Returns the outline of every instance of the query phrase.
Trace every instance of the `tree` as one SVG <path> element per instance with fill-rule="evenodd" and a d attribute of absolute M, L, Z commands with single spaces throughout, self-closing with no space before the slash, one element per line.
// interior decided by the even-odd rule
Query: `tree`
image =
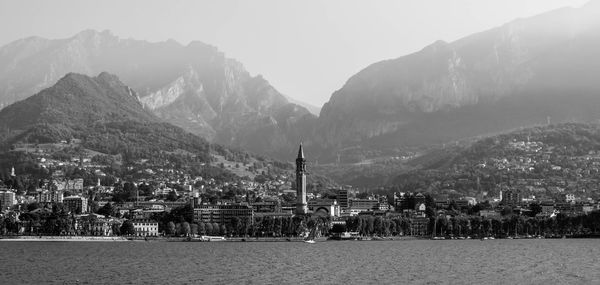
<path fill-rule="evenodd" d="M 135 229 L 132 221 L 128 220 L 124 221 L 120 228 L 120 233 L 123 235 L 134 235 L 135 233 Z"/>
<path fill-rule="evenodd" d="M 502 209 L 501 214 L 504 216 L 511 215 L 513 214 L 513 210 L 512 207 L 508 206 L 506 206 Z"/>
<path fill-rule="evenodd" d="M 104 206 L 99 209 L 98 209 L 97 213 L 102 215 L 109 216 L 113 216 L 114 214 L 114 209 L 111 203 L 109 202 L 104 205 Z"/>
<path fill-rule="evenodd" d="M 178 197 L 175 191 L 173 190 L 169 192 L 166 198 L 167 201 L 177 201 Z"/>
<path fill-rule="evenodd" d="M 189 223 L 187 222 L 183 222 L 181 225 L 180 231 L 180 235 L 188 237 L 191 233 L 191 228 Z"/>
<path fill-rule="evenodd" d="M 529 207 L 531 211 L 530 214 L 531 217 L 535 217 L 537 214 L 542 212 L 542 208 L 540 204 L 536 203 L 532 203 Z"/>
<path fill-rule="evenodd" d="M 170 235 L 174 235 L 176 231 L 176 227 L 175 222 L 174 224 L 171 220 L 170 222 L 168 222 L 166 230 L 167 230 L 167 234 Z"/>
<path fill-rule="evenodd" d="M 220 233 L 220 225 L 218 223 L 214 222 L 212 225 L 213 236 L 214 235 L 219 235 Z"/>
<path fill-rule="evenodd" d="M 177 207 L 171 210 L 171 220 L 175 221 L 180 223 L 185 221 L 189 223 L 193 222 L 193 215 L 194 211 L 193 207 L 189 204 L 185 204 L 187 205 Z"/>
<path fill-rule="evenodd" d="M 207 235 L 212 235 L 213 233 L 213 225 L 210 223 L 206 223 L 205 226 L 205 230 Z"/>
<path fill-rule="evenodd" d="M 34 202 L 27 205 L 27 211 L 32 211 L 38 208 L 39 208 L 39 204 L 36 202 Z"/>
<path fill-rule="evenodd" d="M 191 234 L 193 236 L 195 236 L 199 234 L 198 229 L 199 231 L 199 227 L 198 224 L 194 223 L 192 224 L 190 224 Z"/>
<path fill-rule="evenodd" d="M 120 228 L 119 224 L 115 223 L 111 225 L 112 233 L 112 234 L 116 236 L 121 235 Z"/>
<path fill-rule="evenodd" d="M 221 226 L 220 224 L 220 234 L 224 236 L 227 235 L 227 229 L 226 225 L 222 224 Z"/>

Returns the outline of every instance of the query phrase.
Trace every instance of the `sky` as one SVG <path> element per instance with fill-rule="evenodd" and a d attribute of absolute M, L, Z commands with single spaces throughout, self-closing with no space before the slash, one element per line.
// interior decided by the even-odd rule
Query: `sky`
<path fill-rule="evenodd" d="M 528 17 L 562 7 L 580 7 L 589 0 L 342 0 L 171 0 L 167 1 L 149 0 L 0 0 L 0 46 L 25 37 L 36 36 L 53 39 L 70 37 L 85 29 L 109 30 L 116 36 L 157 42 L 173 39 L 185 45 L 195 40 L 216 46 L 229 57 L 239 60 L 253 76 L 260 74 L 283 94 L 320 107 L 354 74 L 373 63 L 413 53 L 438 40 L 450 42 L 471 34 L 496 27 L 518 18 Z"/>

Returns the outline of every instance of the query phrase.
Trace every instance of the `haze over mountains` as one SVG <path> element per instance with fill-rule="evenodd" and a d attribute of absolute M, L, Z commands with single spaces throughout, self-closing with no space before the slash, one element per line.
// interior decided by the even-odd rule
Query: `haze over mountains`
<path fill-rule="evenodd" d="M 106 71 L 116 75 L 135 91 L 146 111 L 151 111 L 157 117 L 216 143 L 230 145 L 281 159 L 291 159 L 298 142 L 303 140 L 306 150 L 322 161 L 332 161 L 338 153 L 350 148 L 364 156 L 398 153 L 398 148 L 443 143 L 547 122 L 578 121 L 586 122 L 600 120 L 600 61 L 596 60 L 600 55 L 600 1 L 593 1 L 580 8 L 566 8 L 523 19 L 449 43 L 438 41 L 413 54 L 372 64 L 349 79 L 341 89 L 335 92 L 316 118 L 305 108 L 282 95 L 261 76 L 251 76 L 239 62 L 226 57 L 214 47 L 198 42 L 184 46 L 174 41 L 152 43 L 130 39 L 121 39 L 107 32 L 84 31 L 69 39 L 51 40 L 33 37 L 17 41 L 0 48 L 0 103 L 5 105 L 27 97 L 52 84 L 70 71 L 91 75 Z"/>
<path fill-rule="evenodd" d="M 567 120 L 590 121 L 600 119 L 600 85 L 598 78 L 600 67 L 600 6 L 598 0 L 577 9 L 569 8 L 561 9 L 530 18 L 516 20 L 500 27 L 466 37 L 451 43 L 439 41 L 413 54 L 373 64 L 352 77 L 341 89 L 335 92 L 322 110 L 319 120 L 319 133 L 324 134 L 322 145 L 369 145 L 379 148 L 391 147 L 395 145 L 439 143 L 535 124 L 544 124 L 549 116 L 554 123 Z"/>

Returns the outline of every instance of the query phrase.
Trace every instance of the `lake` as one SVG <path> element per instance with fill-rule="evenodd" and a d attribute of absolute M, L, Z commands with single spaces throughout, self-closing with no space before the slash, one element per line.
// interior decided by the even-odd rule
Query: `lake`
<path fill-rule="evenodd" d="M 0 284 L 228 284 L 475 284 L 600 284 L 600 239 L 547 240 L 446 240 L 442 241 L 422 240 L 380 241 L 330 241 L 311 244 L 296 242 L 214 242 L 207 243 L 160 242 L 0 242 Z"/>

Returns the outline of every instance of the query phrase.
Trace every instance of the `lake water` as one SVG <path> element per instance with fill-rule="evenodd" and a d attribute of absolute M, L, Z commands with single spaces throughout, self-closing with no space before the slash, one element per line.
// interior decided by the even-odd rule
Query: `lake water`
<path fill-rule="evenodd" d="M 166 242 L 0 242 L 0 284 L 228 284 L 474 284 L 600 284 L 600 239 L 580 239 L 576 240 L 455 240 L 441 241 L 419 240 L 387 241 L 330 241 L 313 244 L 297 242 L 223 242 L 201 243 Z"/>

